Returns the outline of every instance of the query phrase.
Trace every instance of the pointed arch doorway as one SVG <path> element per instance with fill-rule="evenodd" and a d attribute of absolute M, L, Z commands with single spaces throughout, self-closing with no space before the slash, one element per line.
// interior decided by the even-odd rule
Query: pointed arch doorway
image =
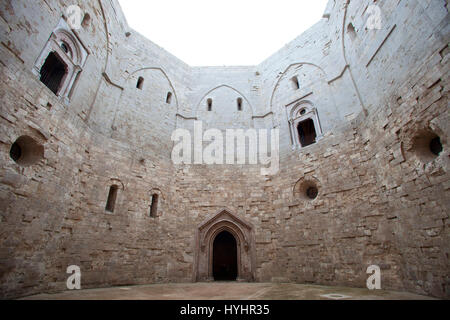
<path fill-rule="evenodd" d="M 232 234 L 227 231 L 221 231 L 215 238 L 213 244 L 213 256 L 212 263 L 213 277 L 215 281 L 233 281 L 237 279 L 237 271 L 238 267 L 237 262 L 237 244 L 236 240 Z"/>
<path fill-rule="evenodd" d="M 195 257 L 193 281 L 254 281 L 255 252 L 254 245 L 253 227 L 248 223 L 224 209 L 220 211 L 208 219 L 198 227 L 196 236 Z"/>

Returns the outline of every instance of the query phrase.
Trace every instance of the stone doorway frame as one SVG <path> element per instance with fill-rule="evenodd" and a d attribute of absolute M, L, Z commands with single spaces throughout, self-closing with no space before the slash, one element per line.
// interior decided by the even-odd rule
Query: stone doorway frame
<path fill-rule="evenodd" d="M 213 246 L 216 236 L 223 231 L 227 231 L 235 238 L 237 247 L 237 258 L 238 268 L 237 281 L 242 281 L 251 282 L 255 280 L 255 252 L 254 229 L 252 225 L 233 214 L 229 209 L 221 209 L 213 215 L 209 217 L 201 224 L 197 228 L 195 240 L 195 254 L 193 278 L 193 282 L 208 281 L 214 281 L 213 272 Z"/>

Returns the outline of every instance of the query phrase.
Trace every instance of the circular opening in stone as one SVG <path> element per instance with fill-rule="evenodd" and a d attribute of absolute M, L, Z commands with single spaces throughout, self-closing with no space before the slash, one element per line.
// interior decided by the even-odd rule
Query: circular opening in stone
<path fill-rule="evenodd" d="M 313 199 L 315 199 L 316 198 L 318 194 L 318 189 L 314 186 L 310 186 L 312 187 L 308 187 L 307 191 L 306 189 L 306 194 L 308 198 Z"/>
<path fill-rule="evenodd" d="M 28 136 L 20 136 L 12 145 L 10 151 L 10 155 L 11 159 L 15 161 L 18 164 L 22 166 L 29 166 L 34 164 L 38 162 L 43 158 L 44 154 L 44 147 L 32 138 Z"/>
<path fill-rule="evenodd" d="M 443 151 L 443 147 L 442 145 L 439 137 L 434 137 L 430 142 L 429 146 L 430 150 L 434 155 L 439 156 L 439 154 Z"/>
<path fill-rule="evenodd" d="M 61 43 L 60 47 L 61 47 L 64 52 L 67 53 L 69 52 L 69 50 L 66 44 L 65 43 Z"/>
<path fill-rule="evenodd" d="M 317 198 L 319 194 L 319 188 L 316 181 L 313 179 L 305 179 L 305 180 L 297 182 L 297 183 L 294 190 L 294 196 L 301 199 L 306 200 L 313 200 Z"/>
<path fill-rule="evenodd" d="M 304 110 L 303 108 L 300 112 L 300 115 L 304 115 L 306 112 L 305 108 Z"/>
<path fill-rule="evenodd" d="M 416 154 L 419 159 L 424 162 L 429 162 L 433 160 L 440 155 L 443 150 L 443 146 L 441 142 L 440 137 L 431 131 L 426 130 L 418 133 L 415 138 L 413 143 L 413 147 L 412 149 Z"/>
<path fill-rule="evenodd" d="M 22 155 L 22 151 L 20 145 L 16 142 L 15 141 L 11 147 L 10 151 L 10 155 L 11 159 L 12 159 L 17 162 L 21 157 Z"/>

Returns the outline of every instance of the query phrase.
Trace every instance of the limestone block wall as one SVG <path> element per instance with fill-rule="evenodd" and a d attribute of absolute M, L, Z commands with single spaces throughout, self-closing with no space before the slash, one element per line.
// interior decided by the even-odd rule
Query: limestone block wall
<path fill-rule="evenodd" d="M 448 15 L 444 1 L 378 1 L 385 20 L 382 30 L 364 30 L 369 1 L 330 1 L 322 20 L 258 66 L 192 68 L 129 28 L 117 1 L 76 2 L 91 18 L 89 23 L 75 33 L 90 53 L 69 102 L 53 94 L 31 70 L 65 9 L 59 1 L 8 1 L 1 3 L 0 80 L 0 296 L 6 298 L 66 289 L 66 267 L 74 263 L 82 268 L 82 288 L 146 283 L 195 281 L 198 227 L 224 209 L 251 226 L 254 281 L 284 281 L 365 287 L 367 265 L 376 264 L 382 268 L 382 287 L 449 298 L 449 271 L 448 78 Z M 172 131 L 176 128 L 191 129 L 195 119 L 203 121 L 205 128 L 280 128 L 280 171 L 276 176 L 261 176 L 259 165 L 173 165 L 170 159 Z M 317 143 L 302 149 L 293 147 L 287 118 L 294 106 L 305 101 L 316 109 L 323 135 Z M 13 142 L 26 134 L 44 150 L 42 156 L 30 166 L 17 163 L 9 155 Z M 114 212 L 105 211 L 110 186 L 118 187 Z M 429 152 L 428 141 L 438 135 L 444 150 L 437 156 Z M 157 217 L 150 217 L 151 195 L 159 194 Z M 314 201 L 305 195 L 305 187 L 315 185 L 319 192 Z M 300 88 L 293 87 L 292 77 L 297 76 Z M 242 97 L 242 111 L 237 111 L 237 99 Z M 206 111 L 209 97 L 213 102 L 212 111 Z M 137 88 L 138 77 L 144 78 L 142 89 Z M 356 35 L 347 31 L 352 21 Z M 166 102 L 168 92 L 172 93 L 170 102 Z"/>
<path fill-rule="evenodd" d="M 350 2 L 346 14 L 344 24 L 344 53 L 353 75 L 363 103 L 366 108 L 378 107 L 379 102 L 393 95 L 399 86 L 405 82 L 411 71 L 421 67 L 425 60 L 436 51 L 442 49 L 448 42 L 448 13 L 447 2 L 443 0 L 431 1 L 384 1 L 378 4 L 380 17 L 380 29 L 369 29 L 368 24 L 368 18 L 376 15 L 366 13 L 370 1 L 364 1 L 364 6 L 357 2 Z M 355 29 L 351 32 L 350 24 Z"/>
<path fill-rule="evenodd" d="M 1 297 L 12 297 L 40 292 L 65 289 L 66 267 L 74 263 L 82 268 L 85 287 L 130 283 L 145 283 L 178 279 L 190 280 L 190 275 L 173 275 L 168 263 L 175 265 L 176 258 L 170 258 L 164 253 L 171 242 L 159 221 L 167 217 L 166 212 L 174 212 L 167 201 L 173 170 L 162 169 L 167 164 L 169 145 L 170 134 L 175 124 L 175 117 L 178 100 L 174 89 L 171 104 L 166 104 L 166 94 L 172 87 L 169 72 L 172 67 L 182 79 L 183 62 L 164 54 L 161 48 L 153 50 L 151 58 L 164 57 L 159 61 L 143 61 L 121 58 L 127 63 L 114 65 L 121 37 L 125 38 L 126 24 L 121 21 L 120 9 L 105 1 L 78 3 L 82 10 L 91 16 L 90 24 L 75 33 L 90 52 L 72 98 L 68 102 L 55 95 L 31 72 L 36 59 L 66 9 L 60 2 L 2 2 L 1 14 L 10 27 L 2 34 L 1 59 L 2 76 L 1 93 L 2 170 L 0 179 L 2 188 L 1 205 L 2 222 L 1 227 Z M 26 167 L 15 163 L 10 156 L 11 145 L 20 137 L 25 135 L 32 138 L 43 147 L 44 153 L 38 162 Z M 148 77 L 142 99 L 131 99 L 131 79 L 139 68 L 144 76 Z M 119 189 L 114 213 L 108 213 L 105 208 L 110 185 L 118 185 Z M 158 217 L 149 218 L 151 195 L 159 193 Z M 148 120 L 140 129 L 153 128 L 139 134 L 125 121 L 128 117 L 137 124 L 145 116 Z M 147 43 L 139 49 L 144 51 L 157 46 Z M 124 138 L 125 134 L 135 138 L 131 144 Z M 150 108 L 144 105 L 144 98 L 151 99 Z M 132 45 L 127 45 L 129 52 L 136 52 Z M 135 109 L 139 117 L 128 111 Z M 113 126 L 115 117 L 120 121 Z M 177 227 L 171 220 L 169 226 Z M 132 274 L 140 274 L 135 280 Z"/>

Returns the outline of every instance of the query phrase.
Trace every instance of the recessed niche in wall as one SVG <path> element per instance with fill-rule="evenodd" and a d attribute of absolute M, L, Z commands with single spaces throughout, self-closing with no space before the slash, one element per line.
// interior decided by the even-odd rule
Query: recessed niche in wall
<path fill-rule="evenodd" d="M 413 141 L 412 149 L 419 159 L 424 162 L 428 162 L 433 160 L 439 156 L 443 150 L 443 146 L 441 140 L 439 136 L 430 130 L 421 130 L 415 137 Z"/>
<path fill-rule="evenodd" d="M 298 181 L 294 187 L 294 197 L 298 199 L 299 198 L 303 200 L 313 200 L 317 198 L 319 194 L 319 184 L 318 180 L 312 177 L 307 177 L 309 178 L 303 178 Z"/>
<path fill-rule="evenodd" d="M 10 149 L 10 155 L 11 159 L 15 161 L 18 164 L 22 166 L 30 166 L 37 163 L 43 158 L 44 154 L 44 147 L 31 137 L 27 136 L 21 136 L 13 143 Z"/>

